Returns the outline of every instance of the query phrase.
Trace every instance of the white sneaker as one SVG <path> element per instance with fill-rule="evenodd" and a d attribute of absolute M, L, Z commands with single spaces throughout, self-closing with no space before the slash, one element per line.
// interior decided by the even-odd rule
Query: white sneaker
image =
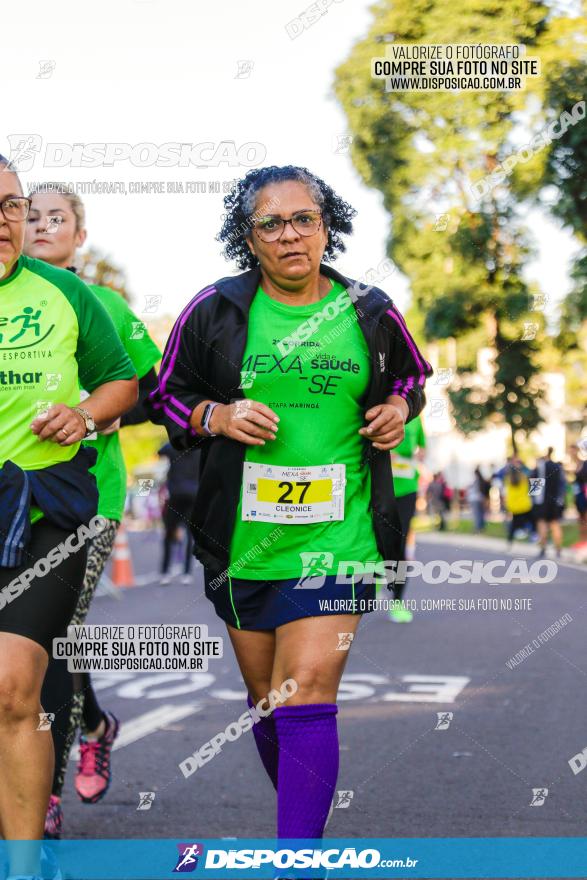
<path fill-rule="evenodd" d="M 168 585 L 171 581 L 171 576 L 167 574 L 165 574 L 161 576 L 160 583 L 162 585 Z"/>

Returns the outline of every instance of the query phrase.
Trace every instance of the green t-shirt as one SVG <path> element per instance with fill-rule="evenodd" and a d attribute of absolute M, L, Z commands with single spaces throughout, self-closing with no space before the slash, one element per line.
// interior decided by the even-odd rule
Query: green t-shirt
<path fill-rule="evenodd" d="M 264 403 L 280 417 L 276 440 L 267 440 L 265 446 L 246 446 L 245 461 L 284 466 L 304 466 L 342 464 L 346 465 L 346 479 L 343 520 L 278 525 L 284 534 L 276 540 L 269 538 L 277 524 L 270 522 L 242 521 L 242 488 L 230 550 L 231 576 L 251 579 L 285 579 L 302 577 L 303 569 L 301 554 L 311 552 L 321 555 L 325 574 L 336 574 L 339 560 L 355 560 L 362 563 L 381 561 L 369 512 L 370 496 L 370 472 L 367 464 L 361 461 L 364 441 L 358 431 L 364 424 L 363 398 L 369 384 L 371 367 L 368 347 L 349 296 L 342 284 L 334 283 L 331 290 L 320 302 L 301 306 L 288 305 L 272 299 L 259 286 L 250 309 L 247 342 L 242 365 L 242 385 L 245 396 Z M 305 327 L 304 334 L 297 333 L 298 345 L 283 358 L 277 345 L 279 341 L 298 332 L 301 324 Z M 264 540 L 263 551 L 247 562 L 247 554 Z"/>
<path fill-rule="evenodd" d="M 391 451 L 395 497 L 401 497 L 416 492 L 418 488 L 419 472 L 416 459 L 413 457 L 416 450 L 425 448 L 426 442 L 423 427 L 420 415 L 406 424 L 404 438 L 400 444 Z"/>
<path fill-rule="evenodd" d="M 80 444 L 63 446 L 51 441 L 39 441 L 29 428 L 38 413 L 57 403 L 74 406 L 80 403 L 80 384 L 90 392 L 108 381 L 133 378 L 135 372 L 107 313 L 85 284 L 74 273 L 22 255 L 12 275 L 0 281 L 0 456 L 0 467 L 9 459 L 25 470 L 41 469 L 74 458 Z"/>
<path fill-rule="evenodd" d="M 144 325 L 132 311 L 124 298 L 113 289 L 90 284 L 90 288 L 110 315 L 123 346 L 140 380 L 161 358 L 161 353 L 149 335 Z M 94 447 L 98 453 L 98 459 L 92 471 L 96 477 L 99 494 L 98 514 L 109 519 L 121 521 L 126 497 L 126 469 L 118 431 L 108 435 L 98 435 L 96 439 L 83 441 L 85 445 Z"/>

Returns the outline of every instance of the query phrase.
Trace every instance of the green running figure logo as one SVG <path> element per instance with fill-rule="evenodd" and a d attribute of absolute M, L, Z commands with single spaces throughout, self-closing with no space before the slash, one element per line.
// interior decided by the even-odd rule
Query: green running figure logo
<path fill-rule="evenodd" d="M 25 306 L 20 313 L 10 318 L 6 316 L 0 316 L 0 348 L 26 348 L 37 345 L 46 339 L 55 327 L 53 323 L 43 335 L 40 320 L 43 312 L 39 307 L 36 311 L 30 306 Z M 13 345 L 20 340 L 24 340 L 21 345 Z"/>

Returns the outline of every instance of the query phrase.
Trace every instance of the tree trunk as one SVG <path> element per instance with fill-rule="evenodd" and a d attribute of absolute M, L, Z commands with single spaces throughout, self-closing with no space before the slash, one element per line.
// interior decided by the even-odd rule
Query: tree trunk
<path fill-rule="evenodd" d="M 515 436 L 516 430 L 513 424 L 510 423 L 509 425 L 511 433 L 512 447 L 512 451 L 513 455 L 517 456 L 518 450 Z"/>

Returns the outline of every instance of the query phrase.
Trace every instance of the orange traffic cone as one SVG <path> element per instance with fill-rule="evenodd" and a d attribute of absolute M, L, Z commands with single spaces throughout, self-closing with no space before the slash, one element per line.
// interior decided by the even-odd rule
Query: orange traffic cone
<path fill-rule="evenodd" d="M 118 530 L 113 548 L 112 559 L 112 575 L 111 580 L 116 587 L 132 587 L 136 586 L 129 545 L 126 531 L 122 523 Z"/>

